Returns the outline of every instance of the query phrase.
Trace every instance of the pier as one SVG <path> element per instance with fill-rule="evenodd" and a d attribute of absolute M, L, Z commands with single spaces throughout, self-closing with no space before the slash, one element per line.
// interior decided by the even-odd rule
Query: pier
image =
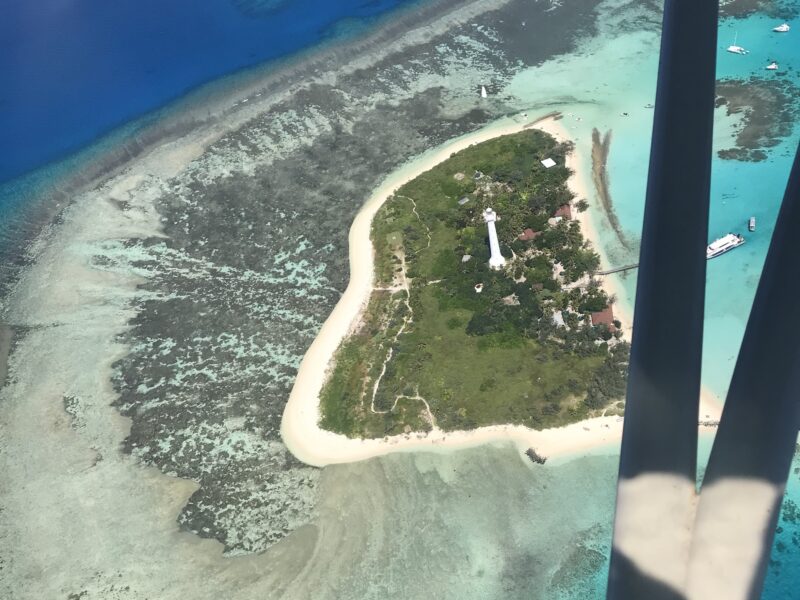
<path fill-rule="evenodd" d="M 608 275 L 612 274 L 626 271 L 638 268 L 640 264 L 636 263 L 637 264 L 633 264 L 612 268 L 607 270 L 599 271 L 595 271 L 592 275 L 601 276 Z"/>

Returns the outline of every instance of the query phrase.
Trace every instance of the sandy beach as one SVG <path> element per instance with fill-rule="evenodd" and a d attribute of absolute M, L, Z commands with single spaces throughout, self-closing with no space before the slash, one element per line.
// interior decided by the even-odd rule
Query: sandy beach
<path fill-rule="evenodd" d="M 351 462 L 402 451 L 466 448 L 489 443 L 514 442 L 522 453 L 529 448 L 546 457 L 577 453 L 621 440 L 623 418 L 615 416 L 597 417 L 559 428 L 535 430 L 522 426 L 503 425 L 484 427 L 469 431 L 449 432 L 435 429 L 428 433 L 413 433 L 377 439 L 354 439 L 319 428 L 319 395 L 326 378 L 331 358 L 357 321 L 370 296 L 373 278 L 373 250 L 370 237 L 372 219 L 382 204 L 398 188 L 468 146 L 535 127 L 563 142 L 571 138 L 557 118 L 551 115 L 536 120 L 523 115 L 499 120 L 475 132 L 459 137 L 421 155 L 387 177 L 369 198 L 355 218 L 349 233 L 350 280 L 346 290 L 302 360 L 294 386 L 283 414 L 281 434 L 286 445 L 297 458 L 310 465 L 321 466 Z M 567 164 L 574 172 L 568 183 L 577 199 L 594 200 L 579 152 L 575 150 L 567 157 Z M 713 422 L 719 419 L 720 407 L 709 394 L 702 393 L 700 419 Z M 576 212 L 585 236 L 597 247 L 597 233 L 588 212 Z M 628 339 L 631 331 L 631 310 L 618 303 L 616 312 Z M 605 277 L 603 283 L 609 294 L 616 294 L 614 277 Z"/>

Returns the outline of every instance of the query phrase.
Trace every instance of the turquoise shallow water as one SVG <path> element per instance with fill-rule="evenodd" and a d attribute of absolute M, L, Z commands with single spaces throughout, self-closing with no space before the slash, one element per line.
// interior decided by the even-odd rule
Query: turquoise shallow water
<path fill-rule="evenodd" d="M 749 241 L 739 251 L 709 262 L 704 357 L 704 383 L 721 396 L 726 390 L 765 256 L 800 134 L 796 125 L 793 134 L 768 151 L 768 159 L 754 164 L 718 159 L 713 162 L 712 195 L 709 237 L 714 238 L 729 231 L 742 231 Z M 743 79 L 750 77 L 769 78 L 773 74 L 763 69 L 769 59 L 778 60 L 783 77 L 792 79 L 795 84 L 800 83 L 800 48 L 795 39 L 787 38 L 800 28 L 800 21 L 790 21 L 794 31 L 784 35 L 770 32 L 776 21 L 760 15 L 743 20 L 722 22 L 719 41 L 726 44 L 736 31 L 739 42 L 750 50 L 750 54 L 744 57 L 720 51 L 718 66 L 719 77 Z M 758 226 L 756 232 L 749 234 L 745 231 L 746 218 L 756 216 Z"/>
<path fill-rule="evenodd" d="M 613 207 L 622 230 L 622 240 L 598 208 L 591 209 L 608 263 L 613 266 L 636 262 L 643 212 L 653 111 L 648 106 L 654 101 L 659 37 L 653 32 L 635 31 L 617 35 L 611 42 L 589 41 L 580 53 L 522 73 L 509 86 L 524 108 L 534 109 L 548 100 L 563 99 L 564 124 L 576 141 L 586 173 L 590 170 L 592 128 L 612 133 L 608 169 Z M 768 152 L 766 160 L 754 163 L 714 158 L 713 166 L 709 240 L 734 230 L 744 233 L 749 242 L 738 251 L 709 262 L 703 376 L 704 385 L 720 397 L 724 397 L 760 273 L 800 132 L 796 129 Z M 785 35 L 770 32 L 777 22 L 761 15 L 742 20 L 726 20 L 720 24 L 718 75 L 720 79 L 773 79 L 776 75 L 764 69 L 769 57 L 779 61 L 781 77 L 800 82 L 800 46 L 790 36 L 800 27 L 800 21 L 791 23 L 795 30 Z M 720 108 L 715 133 L 715 150 L 733 147 L 729 120 Z M 621 302 L 632 307 L 636 280 L 634 271 L 621 279 Z M 724 47 L 731 43 L 736 31 L 739 43 L 751 51 L 746 57 L 726 53 Z M 748 234 L 745 221 L 751 216 L 757 217 L 757 232 Z M 597 69 L 597 64 L 606 64 L 607 69 Z M 675 215 L 681 219 L 692 215 Z"/>
<path fill-rule="evenodd" d="M 730 231 L 743 232 L 748 242 L 737 251 L 712 261 L 708 264 L 703 370 L 703 385 L 722 399 L 726 393 L 765 256 L 800 134 L 796 125 L 792 134 L 768 151 L 766 160 L 754 163 L 726 160 L 716 157 L 712 166 L 712 186 L 709 240 Z M 769 31 L 778 23 L 761 15 L 742 20 L 723 21 L 720 28 L 720 46 L 730 44 L 738 30 L 738 43 L 751 50 L 748 56 L 738 56 L 719 50 L 718 77 L 746 79 L 752 77 L 768 79 L 772 74 L 763 69 L 769 59 L 777 60 L 785 75 L 797 82 L 800 69 L 800 47 L 795 40 Z M 643 157 L 647 157 L 648 143 L 634 127 L 615 127 L 609 162 L 612 194 L 616 211 L 623 228 L 635 237 L 640 228 L 646 169 Z M 797 504 L 800 500 L 800 481 L 796 459 L 790 478 L 763 598 L 790 598 L 800 580 L 800 569 L 797 558 L 800 541 L 800 524 L 797 513 Z M 609 247 L 611 263 L 635 255 L 623 252 L 608 229 L 602 229 Z M 623 280 L 630 304 L 635 291 L 635 275 Z M 710 438 L 703 441 L 700 454 L 701 465 L 705 463 L 711 442 Z M 758 227 L 753 234 L 746 232 L 746 221 L 751 216 L 756 216 Z M 721 130 L 715 140 L 715 149 L 730 147 Z M 794 31 L 800 30 L 800 22 L 790 21 Z M 641 128 L 647 125 L 641 117 Z"/>
<path fill-rule="evenodd" d="M 586 498 L 587 505 L 591 507 L 588 514 L 597 520 L 595 526 L 567 534 L 561 541 L 582 551 L 562 558 L 562 569 L 573 569 L 572 576 L 568 585 L 555 589 L 551 587 L 546 591 L 553 594 L 552 598 L 575 600 L 604 597 L 607 578 L 608 558 L 611 545 L 611 522 L 613 511 L 609 498 L 613 499 L 618 450 L 615 446 L 595 450 L 592 456 L 578 459 L 562 459 L 547 467 L 553 494 L 558 494 L 557 490 L 569 489 L 580 490 L 584 481 L 592 481 L 591 495 Z M 792 465 L 792 474 L 789 480 L 763 593 L 762 600 L 782 600 L 795 597 L 800 580 L 800 563 L 797 559 L 800 554 L 800 456 L 796 455 Z M 700 436 L 698 451 L 699 479 L 701 479 L 711 450 L 713 435 Z M 598 560 L 592 569 L 588 569 L 583 550 L 586 546 L 604 556 L 602 563 Z M 580 531 L 592 531 L 590 540 L 583 541 L 580 537 Z M 565 510 L 564 515 L 568 521 L 572 514 Z M 605 475 L 598 477 L 599 472 Z"/>
<path fill-rule="evenodd" d="M 456 452 L 397 454 L 383 459 L 333 468 L 324 472 L 322 486 L 327 499 L 321 505 L 323 540 L 312 568 L 322 579 L 329 575 L 328 542 L 341 533 L 336 528 L 365 531 L 369 541 L 363 545 L 363 554 L 333 579 L 337 598 L 410 598 L 483 599 L 487 598 L 561 600 L 603 598 L 611 523 L 606 517 L 613 508 L 617 457 L 602 451 L 552 466 L 533 465 L 509 445 L 490 445 Z M 371 497 L 358 492 L 359 481 L 377 470 L 381 475 Z M 332 545 L 346 555 L 354 551 L 346 534 Z M 329 524 L 328 518 L 335 513 L 343 525 Z M 304 588 L 295 597 L 315 597 Z M 312 590 L 316 584 L 313 575 L 305 584 Z M 364 515 L 369 515 L 369 524 L 363 524 Z"/>
<path fill-rule="evenodd" d="M 712 165 L 712 185 L 709 241 L 730 231 L 743 232 L 748 243 L 737 251 L 710 262 L 708 268 L 703 373 L 703 384 L 721 398 L 725 395 L 773 228 L 800 133 L 795 126 L 793 133 L 768 151 L 768 160 L 752 163 L 715 158 Z M 797 81 L 800 70 L 800 48 L 794 40 L 771 32 L 777 21 L 759 15 L 747 19 L 722 21 L 719 39 L 718 76 L 722 79 L 775 78 L 764 67 L 770 58 L 778 60 L 784 77 Z M 641 224 L 646 173 L 647 141 L 642 139 L 640 127 L 648 128 L 649 123 L 635 123 L 636 119 L 629 119 L 629 126 L 615 127 L 609 163 L 612 195 L 615 209 L 623 228 L 635 239 Z M 738 32 L 738 42 L 751 50 L 748 56 L 740 56 L 725 52 L 722 46 L 732 43 L 734 32 Z M 729 140 L 718 130 L 715 141 L 715 150 L 731 147 Z M 629 299 L 634 297 L 635 275 L 624 280 Z M 746 231 L 746 221 L 751 215 L 757 218 L 757 231 L 751 234 Z M 610 244 L 612 262 L 620 248 L 612 240 Z M 718 121 L 719 129 L 724 130 L 725 124 Z M 796 30 L 800 23 L 790 22 Z M 691 215 L 682 215 L 677 218 L 691 218 Z"/>
<path fill-rule="evenodd" d="M 646 107 L 654 101 L 659 39 L 654 32 L 624 31 L 586 43 L 578 54 L 521 73 L 510 86 L 522 109 L 534 111 L 551 100 L 562 99 L 563 123 L 575 141 L 586 173 L 591 171 L 591 129 L 612 133 L 608 169 L 613 206 L 622 230 L 622 240 L 603 213 L 595 205 L 590 213 L 599 235 L 606 263 L 615 266 L 636 262 L 643 213 L 653 109 Z M 703 385 L 721 399 L 725 396 L 797 144 L 800 139 L 800 129 L 795 125 L 790 135 L 768 150 L 766 160 L 755 162 L 727 161 L 715 155 L 712 166 L 712 186 L 709 240 L 731 231 L 742 232 L 748 240 L 743 247 L 708 264 L 703 371 Z M 763 69 L 770 59 L 780 64 L 780 77 L 800 83 L 800 45 L 796 41 L 800 20 L 790 21 L 792 32 L 778 35 L 770 29 L 781 22 L 760 14 L 746 19 L 721 21 L 719 37 L 718 74 L 719 79 L 773 79 L 777 75 Z M 763 598 L 787 598 L 800 582 L 800 565 L 796 559 L 800 548 L 800 480 L 797 460 L 790 480 Z M 722 109 L 717 111 L 714 151 L 732 147 L 731 121 Z M 635 271 L 619 279 L 620 302 L 632 308 L 637 276 Z M 741 57 L 724 51 L 734 38 L 751 53 Z M 701 440 L 699 465 L 705 465 L 712 441 L 710 437 Z M 596 591 L 604 589 L 605 571 L 601 569 L 592 585 Z M 750 234 L 745 223 L 751 215 L 757 217 L 757 231 Z M 576 588 L 571 598 L 589 597 Z"/>

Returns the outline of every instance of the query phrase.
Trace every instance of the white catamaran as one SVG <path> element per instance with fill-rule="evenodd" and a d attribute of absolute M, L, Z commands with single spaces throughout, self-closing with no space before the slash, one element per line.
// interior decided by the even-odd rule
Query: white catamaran
<path fill-rule="evenodd" d="M 750 53 L 746 49 L 742 47 L 737 45 L 738 32 L 735 33 L 734 43 L 727 48 L 728 52 L 736 54 L 744 55 Z"/>
<path fill-rule="evenodd" d="M 721 255 L 745 243 L 744 237 L 739 234 L 729 233 L 724 236 L 714 241 L 707 246 L 707 260 Z"/>

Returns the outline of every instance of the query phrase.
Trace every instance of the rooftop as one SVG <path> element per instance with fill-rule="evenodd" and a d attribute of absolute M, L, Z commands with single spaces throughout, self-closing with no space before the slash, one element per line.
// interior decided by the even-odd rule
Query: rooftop
<path fill-rule="evenodd" d="M 569 204 L 564 204 L 557 209 L 554 214 L 554 217 L 562 217 L 567 219 L 571 219 L 571 208 Z"/>
<path fill-rule="evenodd" d="M 590 317 L 592 325 L 597 325 L 604 324 L 613 330 L 615 329 L 612 305 L 608 304 L 602 311 L 594 312 L 590 313 Z"/>
<path fill-rule="evenodd" d="M 536 238 L 537 236 L 541 235 L 541 232 L 535 231 L 530 228 L 526 228 L 518 237 L 518 239 L 525 241 L 531 240 Z"/>

